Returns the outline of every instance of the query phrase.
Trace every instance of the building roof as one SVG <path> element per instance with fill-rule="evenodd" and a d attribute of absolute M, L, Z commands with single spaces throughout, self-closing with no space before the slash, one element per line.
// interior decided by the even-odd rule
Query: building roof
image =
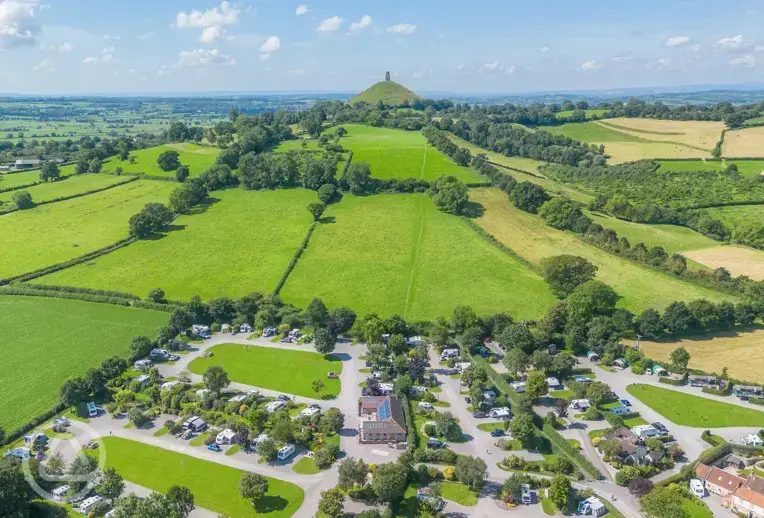
<path fill-rule="evenodd" d="M 751 503 L 757 506 L 764 508 L 764 494 L 754 491 L 746 487 L 740 487 L 734 492 L 734 496 L 743 500 Z"/>
<path fill-rule="evenodd" d="M 619 439 L 629 439 L 635 437 L 635 434 L 629 429 L 625 427 L 620 427 L 615 430 L 606 434 L 606 437 L 612 439 L 614 438 Z"/>
<path fill-rule="evenodd" d="M 390 433 L 406 433 L 406 428 L 402 405 L 399 399 L 393 397 L 385 396 L 383 397 L 366 397 L 362 398 L 360 404 L 366 408 L 375 408 L 376 412 L 372 419 L 365 420 L 361 421 L 361 428 L 366 430 L 383 431 Z M 377 405 L 374 407 L 370 405 Z"/>
<path fill-rule="evenodd" d="M 696 468 L 696 475 L 710 483 L 728 490 L 728 491 L 733 492 L 739 487 L 744 485 L 746 483 L 746 479 L 712 466 L 708 466 L 703 464 L 698 464 Z"/>
<path fill-rule="evenodd" d="M 714 381 L 718 380 L 716 376 L 706 375 L 690 375 L 687 377 L 691 380 L 708 381 Z"/>
<path fill-rule="evenodd" d="M 750 475 L 745 483 L 745 487 L 760 494 L 764 494 L 764 478 L 759 477 L 754 475 Z"/>

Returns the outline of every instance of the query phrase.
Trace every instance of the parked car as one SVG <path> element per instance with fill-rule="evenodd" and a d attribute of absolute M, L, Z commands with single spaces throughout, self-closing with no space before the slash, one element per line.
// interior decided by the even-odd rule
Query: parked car
<path fill-rule="evenodd" d="M 203 359 L 204 358 L 208 358 L 214 356 L 214 353 L 210 351 L 207 351 L 202 354 Z"/>
<path fill-rule="evenodd" d="M 467 395 L 464 399 L 466 403 L 470 404 L 471 402 L 471 398 L 468 396 Z"/>
<path fill-rule="evenodd" d="M 496 429 L 492 431 L 491 432 L 491 436 L 494 437 L 502 437 L 506 434 L 505 433 L 502 429 Z"/>
<path fill-rule="evenodd" d="M 487 414 L 485 412 L 481 411 L 477 411 L 473 413 L 473 417 L 476 418 L 486 418 L 487 416 Z"/>
<path fill-rule="evenodd" d="M 444 447 L 444 443 L 436 439 L 432 438 L 428 440 L 426 444 L 428 448 L 440 448 Z"/>
<path fill-rule="evenodd" d="M 85 444 L 84 448 L 87 449 L 96 449 L 99 447 L 99 443 L 97 441 L 93 440 L 92 440 Z"/>
<path fill-rule="evenodd" d="M 285 395 L 281 394 L 283 395 L 279 395 L 277 399 L 280 401 L 287 401 L 291 399 L 289 396 Z"/>
<path fill-rule="evenodd" d="M 185 430 L 180 436 L 180 438 L 184 440 L 188 440 L 194 437 L 195 435 L 193 431 L 191 430 Z"/>
<path fill-rule="evenodd" d="M 623 406 L 630 407 L 631 407 L 631 405 L 630 401 L 625 399 L 621 399 L 620 402 Z"/>
<path fill-rule="evenodd" d="M 207 446 L 207 448 L 208 450 L 218 452 L 222 451 L 220 446 L 219 445 L 215 443 L 212 443 Z"/>

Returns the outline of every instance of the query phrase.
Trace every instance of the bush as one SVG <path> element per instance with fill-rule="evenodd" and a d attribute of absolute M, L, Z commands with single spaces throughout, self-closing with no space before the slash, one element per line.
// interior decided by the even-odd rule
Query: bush
<path fill-rule="evenodd" d="M 13 194 L 12 198 L 14 203 L 18 209 L 22 210 L 32 208 L 36 205 L 33 201 L 31 195 L 26 191 L 20 191 Z"/>
<path fill-rule="evenodd" d="M 675 386 L 681 386 L 685 384 L 687 379 L 687 375 L 686 374 L 680 379 L 676 379 L 668 377 L 659 377 L 659 382 L 662 383 Z"/>
<path fill-rule="evenodd" d="M 453 466 L 447 466 L 443 471 L 443 475 L 446 480 L 451 481 L 456 480 L 455 469 Z"/>
<path fill-rule="evenodd" d="M 603 416 L 602 412 L 595 407 L 591 406 L 585 411 L 583 415 L 583 419 L 588 420 L 600 420 Z"/>

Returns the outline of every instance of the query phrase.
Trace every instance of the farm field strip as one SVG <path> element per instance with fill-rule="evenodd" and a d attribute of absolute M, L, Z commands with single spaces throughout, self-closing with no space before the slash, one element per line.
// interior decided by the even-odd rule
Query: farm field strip
<path fill-rule="evenodd" d="M 397 314 L 416 320 L 448 315 L 457 304 L 471 305 L 478 313 L 506 310 L 518 318 L 536 318 L 554 301 L 547 286 L 535 273 L 482 238 L 458 218 L 438 211 L 430 199 L 419 195 L 380 195 L 372 197 L 357 197 L 346 195 L 340 203 L 330 206 L 326 215 L 334 218 L 332 223 L 319 225 L 312 237 L 309 245 L 281 291 L 281 298 L 302 307 L 314 297 L 321 297 L 329 307 L 345 305 L 362 314 L 376 312 L 383 316 Z"/>
<path fill-rule="evenodd" d="M 723 148 L 723 156 L 728 158 L 741 157 L 749 157 L 756 158 L 764 156 L 764 126 L 758 126 L 735 130 L 726 131 Z"/>
<path fill-rule="evenodd" d="M 738 226 L 749 223 L 760 222 L 763 208 L 762 205 L 740 205 L 736 206 L 716 207 L 705 209 L 712 217 L 721 221 L 729 228 L 733 229 Z"/>
<path fill-rule="evenodd" d="M 650 307 L 662 309 L 675 300 L 688 301 L 703 298 L 715 301 L 725 300 L 725 296 L 718 292 L 690 284 L 616 256 L 587 243 L 573 234 L 554 229 L 544 224 L 539 217 L 516 208 L 509 202 L 506 195 L 497 189 L 473 189 L 470 194 L 472 201 L 482 204 L 485 209 L 484 215 L 476 220 L 481 227 L 530 263 L 538 265 L 543 258 L 563 254 L 569 254 L 583 257 L 598 267 L 596 278 L 611 286 L 622 297 L 618 305 L 638 313 Z"/>
<path fill-rule="evenodd" d="M 736 165 L 740 174 L 747 177 L 758 177 L 764 169 L 764 160 L 760 161 L 754 160 L 738 160 L 730 159 L 721 161 L 701 160 L 671 161 L 657 161 L 661 165 L 656 172 L 679 172 L 712 171 L 724 172 L 731 164 Z"/>
<path fill-rule="evenodd" d="M 249 191 L 242 189 L 229 189 L 211 193 L 214 202 L 199 213 L 179 217 L 173 224 L 177 228 L 156 239 L 139 241 L 109 254 L 35 280 L 43 284 L 66 285 L 123 291 L 143 296 L 156 286 L 162 288 L 170 299 L 187 300 L 197 294 L 206 299 L 223 296 L 240 297 L 255 291 L 273 291 L 310 226 L 311 218 L 305 207 L 316 198 L 313 191 L 299 189 L 268 191 Z M 169 182 L 150 182 L 157 185 Z"/>
<path fill-rule="evenodd" d="M 0 235 L 3 245 L 0 249 L 0 278 L 5 278 L 29 272 L 75 258 L 106 246 L 128 237 L 128 222 L 130 217 L 141 210 L 146 203 L 153 202 L 166 203 L 175 184 L 168 182 L 148 182 L 139 180 L 91 195 L 11 213 L 0 217 Z"/>
<path fill-rule="evenodd" d="M 160 312 L 79 301 L 42 297 L 0 296 L 0 323 L 4 336 L 0 351 L 4 360 L 0 363 L 0 425 L 9 432 L 30 419 L 53 408 L 59 402 L 59 388 L 68 378 L 84 374 L 88 368 L 98 366 L 102 360 L 112 355 L 124 355 L 128 352 L 130 340 L 137 335 L 153 336 L 157 328 L 167 323 L 169 314 Z"/>
<path fill-rule="evenodd" d="M 692 250 L 681 252 L 689 259 L 713 269 L 723 267 L 729 271 L 733 276 L 745 275 L 755 280 L 764 280 L 764 251 L 754 249 L 740 246 L 715 246 L 715 247 L 696 250 Z"/>
<path fill-rule="evenodd" d="M 48 182 L 23 189 L 23 191 L 27 192 L 32 196 L 32 200 L 37 203 L 48 201 L 62 197 L 72 196 L 90 191 L 124 183 L 133 179 L 131 178 L 123 178 L 116 176 L 92 174 L 85 174 L 70 177 L 54 182 Z M 0 193 L 0 207 L 4 204 L 13 204 L 13 196 L 17 191 L 8 191 L 10 192 Z"/>
<path fill-rule="evenodd" d="M 122 161 L 115 157 L 104 162 L 103 170 L 113 172 L 120 166 L 125 173 L 143 173 L 148 175 L 174 177 L 176 171 L 164 171 L 157 165 L 157 158 L 162 152 L 173 150 L 179 152 L 179 160 L 181 164 L 189 167 L 190 176 L 198 176 L 214 164 L 221 149 L 210 146 L 201 146 L 189 143 L 174 143 L 132 151 L 129 155 L 135 159 L 133 164 L 128 160 Z"/>
<path fill-rule="evenodd" d="M 722 368 L 727 367 L 731 378 L 741 380 L 758 383 L 764 383 L 764 327 L 753 327 L 748 330 L 718 334 L 714 336 L 702 335 L 669 342 L 640 341 L 640 348 L 648 358 L 658 361 L 667 361 L 672 350 L 680 346 L 684 347 L 691 355 L 689 367 L 707 372 L 721 374 Z"/>
<path fill-rule="evenodd" d="M 600 124 L 632 136 L 644 138 L 653 141 L 675 143 L 698 149 L 709 151 L 713 150 L 720 138 L 725 126 L 724 122 L 710 121 L 681 121 L 638 118 L 615 118 L 597 122 Z"/>
<path fill-rule="evenodd" d="M 0 174 L 0 189 L 4 190 L 32 184 L 36 182 L 41 182 L 40 177 L 41 170 L 38 169 L 34 170 L 21 172 Z M 63 167 L 60 169 L 62 177 L 73 173 L 73 170 L 69 171 L 65 171 Z"/>

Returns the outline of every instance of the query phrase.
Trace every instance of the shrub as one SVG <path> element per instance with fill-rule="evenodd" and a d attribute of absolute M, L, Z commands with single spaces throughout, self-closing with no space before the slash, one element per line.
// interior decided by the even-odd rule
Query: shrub
<path fill-rule="evenodd" d="M 456 480 L 455 469 L 453 466 L 447 466 L 443 471 L 443 475 L 446 480 L 451 481 Z"/>
<path fill-rule="evenodd" d="M 22 210 L 31 208 L 35 206 L 35 203 L 33 202 L 31 194 L 26 191 L 20 191 L 13 194 L 12 198 L 14 203 L 18 209 Z"/>

